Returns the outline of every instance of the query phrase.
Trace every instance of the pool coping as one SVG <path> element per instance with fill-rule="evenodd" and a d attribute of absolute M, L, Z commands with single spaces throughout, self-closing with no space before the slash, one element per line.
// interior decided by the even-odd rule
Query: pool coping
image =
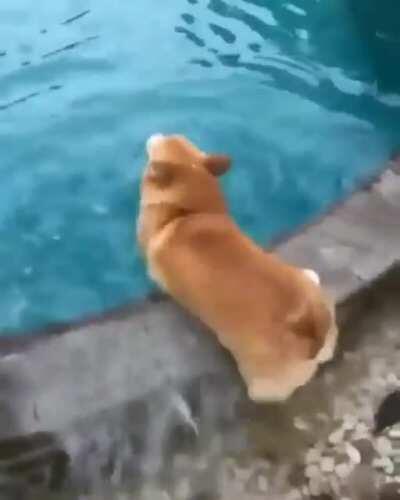
<path fill-rule="evenodd" d="M 75 323 L 47 327 L 42 335 L 0 339 L 0 374 L 5 382 L 5 398 L 13 408 L 17 403 L 18 415 L 10 429 L 1 432 L 0 439 L 10 435 L 24 435 L 42 430 L 58 432 L 70 427 L 75 422 L 134 401 L 144 400 L 156 391 L 184 386 L 204 376 L 227 381 L 230 386 L 242 387 L 242 383 L 230 358 L 201 324 L 182 311 L 175 303 L 160 294 L 155 294 L 144 301 Z M 367 181 L 349 198 L 339 203 L 326 213 L 274 247 L 278 254 L 297 265 L 312 268 L 320 274 L 324 286 L 337 302 L 341 323 L 354 310 L 357 299 L 383 275 L 395 267 L 400 257 L 400 154 L 394 156 L 377 175 Z M 120 386 L 130 381 L 126 391 L 114 391 Z M 61 404 L 66 409 L 62 415 L 55 409 Z"/>
<path fill-rule="evenodd" d="M 282 257 L 298 266 L 311 267 L 319 273 L 323 284 L 339 306 L 345 303 L 365 288 L 371 285 L 382 275 L 396 265 L 400 258 L 400 231 L 395 229 L 400 229 L 400 151 L 392 155 L 385 168 L 374 175 L 366 179 L 350 197 L 339 201 L 317 219 L 299 229 L 288 237 L 284 237 L 275 242 L 277 251 Z"/>

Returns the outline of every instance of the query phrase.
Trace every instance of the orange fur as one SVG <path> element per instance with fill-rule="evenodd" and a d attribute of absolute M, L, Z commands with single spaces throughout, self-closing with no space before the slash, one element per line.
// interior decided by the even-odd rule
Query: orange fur
<path fill-rule="evenodd" d="M 215 332 L 221 344 L 231 352 L 247 385 L 249 396 L 256 401 L 284 400 L 313 376 L 319 364 L 331 358 L 335 348 L 337 331 L 333 306 L 320 287 L 305 270 L 289 265 L 273 254 L 266 252 L 241 232 L 230 216 L 217 177 L 229 169 L 230 161 L 227 156 L 206 154 L 181 136 L 166 136 L 156 135 L 148 140 L 149 161 L 144 173 L 141 189 L 141 205 L 137 228 L 138 240 L 146 258 L 150 275 L 168 293 Z"/>

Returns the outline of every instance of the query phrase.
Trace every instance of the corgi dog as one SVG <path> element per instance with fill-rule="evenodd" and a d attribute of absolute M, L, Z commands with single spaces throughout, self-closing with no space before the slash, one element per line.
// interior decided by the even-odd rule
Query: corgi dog
<path fill-rule="evenodd" d="M 217 178 L 230 169 L 231 161 L 229 156 L 205 153 L 183 136 L 155 134 L 147 142 L 148 161 L 142 178 L 140 208 L 137 224 L 137 239 L 146 260 L 149 274 L 160 287 L 213 331 L 222 345 L 230 351 L 245 382 L 250 399 L 257 402 L 273 402 L 284 401 L 313 377 L 319 365 L 333 358 L 338 335 L 334 304 L 321 288 L 318 274 L 311 270 L 298 268 L 283 261 L 276 255 L 265 251 L 242 232 L 230 215 Z"/>

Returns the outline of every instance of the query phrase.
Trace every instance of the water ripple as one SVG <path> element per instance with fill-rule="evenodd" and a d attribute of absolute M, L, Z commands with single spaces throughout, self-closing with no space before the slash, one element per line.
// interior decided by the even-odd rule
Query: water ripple
<path fill-rule="evenodd" d="M 65 25 L 70 24 L 78 20 L 87 15 L 91 12 L 90 9 L 87 9 L 87 10 L 68 18 L 60 23 L 62 24 L 60 25 Z"/>
<path fill-rule="evenodd" d="M 42 55 L 42 58 L 45 59 L 61 53 L 67 51 L 74 49 L 88 42 L 95 40 L 96 40 L 100 37 L 97 35 L 94 35 L 87 37 L 84 39 L 70 43 L 60 48 L 52 50 Z"/>
<path fill-rule="evenodd" d="M 13 100 L 5 104 L 0 104 L 0 111 L 2 111 L 10 108 L 15 105 L 23 103 L 31 99 L 40 95 L 40 92 L 33 92 L 31 93 Z"/>
<path fill-rule="evenodd" d="M 244 23 L 252 29 L 251 30 L 265 38 L 272 36 L 277 40 L 291 34 L 283 26 L 279 26 L 275 19 L 267 8 L 262 9 L 261 15 L 257 16 L 237 6 L 233 6 L 222 0 L 210 0 L 208 6 L 209 9 L 220 16 L 238 20 Z"/>
<path fill-rule="evenodd" d="M 181 17 L 186 23 L 190 25 L 194 23 L 195 21 L 195 17 L 193 15 L 186 13 L 185 13 L 181 15 Z"/>
<path fill-rule="evenodd" d="M 186 28 L 184 27 L 178 26 L 175 28 L 175 32 L 179 33 L 183 33 L 186 37 L 196 45 L 199 47 L 203 47 L 205 46 L 205 42 L 200 37 L 196 36 L 193 32 Z"/>
<path fill-rule="evenodd" d="M 216 24 L 210 23 L 209 26 L 212 31 L 217 35 L 221 37 L 226 43 L 231 44 L 235 42 L 236 40 L 236 36 L 229 30 L 223 27 Z"/>

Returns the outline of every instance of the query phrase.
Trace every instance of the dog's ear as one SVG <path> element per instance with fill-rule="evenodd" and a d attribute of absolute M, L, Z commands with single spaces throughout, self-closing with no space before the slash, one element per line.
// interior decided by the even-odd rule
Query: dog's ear
<path fill-rule="evenodd" d="M 205 167 L 212 175 L 216 176 L 220 176 L 227 172 L 231 165 L 231 159 L 229 156 L 225 155 L 210 154 L 205 157 L 204 162 Z"/>
<path fill-rule="evenodd" d="M 164 186 L 168 185 L 172 181 L 173 173 L 171 165 L 167 162 L 155 161 L 150 163 L 149 170 L 148 174 L 151 179 L 158 184 Z"/>

